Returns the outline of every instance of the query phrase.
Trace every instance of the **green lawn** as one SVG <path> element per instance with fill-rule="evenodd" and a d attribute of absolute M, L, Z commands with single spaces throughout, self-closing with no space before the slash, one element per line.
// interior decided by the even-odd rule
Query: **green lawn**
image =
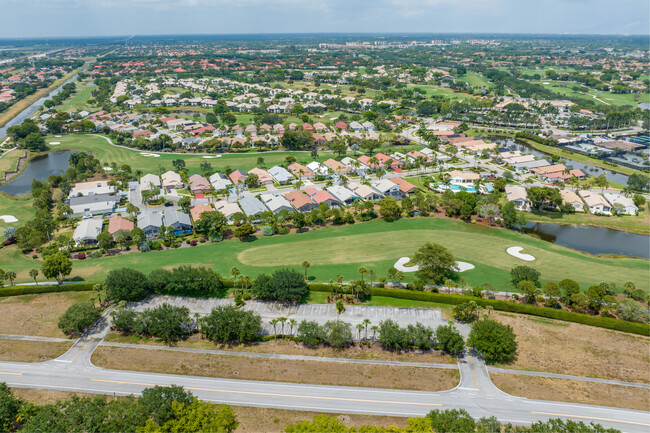
<path fill-rule="evenodd" d="M 72 110 L 79 111 L 86 110 L 91 111 L 97 108 L 96 106 L 92 106 L 87 103 L 88 100 L 92 99 L 92 90 L 97 88 L 94 86 L 77 83 L 76 93 L 69 98 L 60 105 L 55 108 L 60 111 L 65 111 Z"/>
<path fill-rule="evenodd" d="M 543 80 L 539 81 L 530 81 L 533 83 L 539 84 L 559 94 L 570 97 L 589 99 L 603 106 L 603 102 L 610 105 L 621 106 L 627 105 L 636 107 L 639 102 L 650 102 L 650 94 L 640 94 L 639 98 L 635 99 L 634 94 L 630 93 L 624 94 L 617 94 L 609 92 L 598 91 L 594 89 L 585 86 L 579 83 L 569 82 L 560 82 L 549 80 Z M 579 88 L 579 91 L 574 90 L 574 88 Z"/>
<path fill-rule="evenodd" d="M 495 87 L 495 84 L 492 83 L 483 76 L 479 74 L 475 73 L 468 73 L 457 80 L 469 83 L 472 87 L 477 88 L 484 87 L 489 89 Z"/>
<path fill-rule="evenodd" d="M 25 223 L 29 219 L 33 218 L 34 210 L 32 207 L 33 199 L 25 200 L 15 199 L 1 193 L 0 194 L 0 215 L 11 215 L 17 218 L 19 221 L 12 223 L 6 223 L 4 220 L 0 219 L 0 237 L 3 234 L 5 229 L 9 227 L 13 227 L 17 229 Z M 2 260 L 0 260 L 0 268 L 3 268 Z M 0 238 L 4 240 L 4 237 Z"/>
<path fill-rule="evenodd" d="M 148 152 L 128 149 L 111 145 L 105 138 L 93 135 L 65 135 L 61 137 L 47 137 L 46 142 L 57 141 L 62 144 L 52 147 L 53 150 L 64 150 L 68 149 L 88 151 L 92 153 L 105 164 L 116 162 L 119 166 L 125 164 L 131 165 L 132 170 L 141 170 L 145 172 L 158 172 L 159 166 L 163 167 L 164 171 L 172 169 L 172 161 L 179 158 L 185 160 L 187 168 L 190 174 L 200 171 L 200 163 L 209 162 L 214 170 L 223 170 L 227 165 L 234 169 L 241 169 L 247 171 L 257 166 L 257 158 L 261 156 L 265 161 L 264 166 L 268 168 L 278 164 L 284 163 L 285 157 L 289 155 L 296 157 L 297 161 L 303 163 L 308 163 L 312 161 L 310 152 L 254 152 L 238 154 L 225 154 L 221 157 L 206 159 L 202 155 L 184 154 L 179 155 L 161 153 L 159 157 L 144 156 L 140 154 Z M 332 157 L 333 153 L 321 151 L 318 156 L 321 161 Z"/>
<path fill-rule="evenodd" d="M 640 289 L 650 289 L 650 271 L 647 260 L 622 258 L 614 259 L 593 257 L 516 232 L 474 225 L 458 221 L 438 218 L 412 218 L 390 223 L 379 220 L 347 226 L 340 226 L 285 236 L 262 237 L 250 242 L 231 240 L 194 247 L 143 253 L 136 252 L 117 256 L 75 262 L 72 275 L 96 281 L 104 277 L 109 270 L 126 266 L 149 272 L 159 267 L 186 264 L 208 266 L 227 277 L 231 268 L 236 265 L 243 275 L 253 276 L 287 266 L 302 271 L 299 264 L 306 259 L 312 264 L 307 273 L 316 281 L 328 281 L 340 274 L 347 280 L 360 278 L 356 270 L 361 266 L 374 270 L 378 276 L 387 274 L 387 270 L 402 256 L 411 256 L 424 242 L 437 242 L 450 249 L 458 260 L 473 263 L 477 268 L 460 274 L 470 285 L 477 285 L 489 282 L 501 289 L 509 286 L 509 270 L 516 265 L 529 264 L 507 254 L 506 249 L 511 246 L 522 246 L 525 252 L 533 255 L 538 259 L 530 264 L 540 271 L 543 279 L 558 281 L 564 278 L 574 278 L 584 287 L 603 281 L 621 283 L 633 280 Z M 15 247 L 0 249 L 0 262 L 5 270 L 16 270 L 20 281 L 28 280 L 27 270 L 34 267 L 34 261 L 22 255 Z M 408 273 L 406 281 L 413 279 L 413 274 Z"/>
<path fill-rule="evenodd" d="M 444 96 L 453 100 L 464 100 L 477 97 L 466 93 L 455 92 L 451 89 L 438 86 L 430 85 L 415 85 L 409 84 L 408 87 L 417 87 L 425 91 L 427 97 L 438 96 Z"/>
<path fill-rule="evenodd" d="M 3 178 L 5 173 L 9 171 L 13 171 L 16 169 L 17 163 L 19 157 L 24 156 L 26 151 L 22 149 L 15 149 L 10 151 L 5 154 L 6 150 L 5 148 L 0 148 L 0 155 L 4 154 L 0 160 L 0 178 Z"/>
<path fill-rule="evenodd" d="M 634 232 L 648 235 L 650 232 L 650 213 L 646 204 L 643 212 L 638 215 L 612 216 L 599 216 L 586 213 L 564 214 L 553 212 L 543 212 L 527 213 L 526 217 L 528 221 L 541 222 L 551 222 L 563 224 L 576 224 L 589 225 Z"/>

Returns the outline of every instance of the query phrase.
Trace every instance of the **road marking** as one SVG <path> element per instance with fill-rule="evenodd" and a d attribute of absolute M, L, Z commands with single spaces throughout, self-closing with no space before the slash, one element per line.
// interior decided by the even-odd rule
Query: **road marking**
<path fill-rule="evenodd" d="M 363 399 L 359 399 L 336 397 L 329 397 L 313 396 L 286 394 L 270 393 L 263 392 L 243 391 L 216 389 L 193 387 L 184 386 L 185 389 L 191 390 L 217 392 L 265 396 L 298 398 L 327 400 L 344 401 L 356 402 L 375 403 L 381 403 L 425 406 L 442 406 L 442 404 L 430 403 L 408 402 L 390 401 Z M 100 379 L 90 379 L 91 381 L 100 382 L 135 385 L 146 386 L 156 386 L 156 384 L 124 381 L 120 381 Z M 169 385 L 157 385 L 162 386 L 169 387 Z"/>
<path fill-rule="evenodd" d="M 472 369 L 473 376 L 475 381 L 476 389 L 478 390 L 479 388 L 476 375 L 474 370 Z"/>
<path fill-rule="evenodd" d="M 590 419 L 602 421 L 607 421 L 638 425 L 650 427 L 650 424 L 623 420 L 617 419 L 604 418 L 596 417 L 584 416 L 568 414 L 554 413 L 543 412 L 531 411 L 531 414 L 536 414 L 556 416 L 560 416 L 573 418 Z"/>
<path fill-rule="evenodd" d="M 22 373 L 6 372 L 0 372 L 0 375 L 22 375 Z"/>

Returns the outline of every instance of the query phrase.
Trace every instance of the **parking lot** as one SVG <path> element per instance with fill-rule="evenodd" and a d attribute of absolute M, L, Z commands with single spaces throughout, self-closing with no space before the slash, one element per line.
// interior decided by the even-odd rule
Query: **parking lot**
<path fill-rule="evenodd" d="M 440 309 L 383 307 L 369 306 L 345 305 L 345 312 L 341 314 L 340 319 L 353 326 L 363 322 L 366 318 L 370 320 L 372 325 L 377 325 L 384 320 L 391 319 L 403 327 L 418 322 L 433 328 L 446 324 Z M 283 317 L 294 319 L 299 323 L 303 320 L 315 321 L 321 324 L 338 318 L 335 305 L 329 304 L 315 304 L 285 305 L 273 302 L 247 301 L 242 309 L 255 312 L 261 316 L 266 333 L 271 333 L 272 329 L 268 322 L 272 319 Z M 166 303 L 176 306 L 187 307 L 192 315 L 196 313 L 203 315 L 209 314 L 213 308 L 222 305 L 234 305 L 233 301 L 229 299 L 199 298 L 164 296 L 151 296 L 142 302 L 130 304 L 130 307 L 138 311 L 156 307 Z M 284 331 L 288 333 L 287 325 Z"/>

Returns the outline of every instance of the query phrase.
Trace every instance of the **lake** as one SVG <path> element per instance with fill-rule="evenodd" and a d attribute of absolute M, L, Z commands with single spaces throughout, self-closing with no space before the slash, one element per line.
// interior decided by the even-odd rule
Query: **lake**
<path fill-rule="evenodd" d="M 42 156 L 39 156 L 31 160 L 21 173 L 5 184 L 0 185 L 0 191 L 13 196 L 23 196 L 30 194 L 32 179 L 42 180 L 47 179 L 50 175 L 59 174 L 70 166 L 68 158 L 74 151 L 63 151 L 61 152 L 50 152 Z"/>
<path fill-rule="evenodd" d="M 534 235 L 546 241 L 591 254 L 613 254 L 650 259 L 650 236 L 600 227 L 595 227 L 580 225 L 565 225 L 553 223 L 529 222 L 524 229 L 526 233 Z"/>

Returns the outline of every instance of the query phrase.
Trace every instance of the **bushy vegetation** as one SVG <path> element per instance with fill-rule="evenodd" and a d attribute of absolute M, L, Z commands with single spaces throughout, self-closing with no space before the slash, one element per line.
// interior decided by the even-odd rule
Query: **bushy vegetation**
<path fill-rule="evenodd" d="M 302 274 L 296 271 L 288 269 L 280 269 L 275 271 L 269 276 L 265 274 L 260 274 L 254 281 L 251 288 L 251 293 L 259 299 L 276 301 L 280 302 L 297 303 L 310 292 Z"/>
<path fill-rule="evenodd" d="M 101 316 L 101 310 L 89 302 L 80 302 L 70 306 L 60 318 L 58 322 L 58 328 L 67 335 L 76 336 L 80 336 L 86 332 Z"/>
<path fill-rule="evenodd" d="M 514 332 L 511 326 L 502 324 L 494 320 L 485 319 L 479 321 L 474 324 L 467 341 L 468 345 L 476 349 L 483 358 L 488 364 L 501 363 L 507 363 L 515 359 L 518 346 Z"/>
<path fill-rule="evenodd" d="M 113 328 L 119 332 L 129 333 L 160 338 L 163 342 L 170 342 L 178 340 L 190 334 L 192 330 L 192 322 L 189 315 L 189 310 L 185 307 L 177 307 L 165 303 L 158 307 L 138 312 L 131 309 L 122 309 L 114 312 Z"/>
<path fill-rule="evenodd" d="M 231 306 L 218 306 L 208 315 L 199 320 L 201 331 L 205 337 L 212 341 L 219 343 L 241 342 L 244 343 L 258 340 L 261 329 L 261 319 L 259 315 L 253 312 L 241 310 Z"/>

